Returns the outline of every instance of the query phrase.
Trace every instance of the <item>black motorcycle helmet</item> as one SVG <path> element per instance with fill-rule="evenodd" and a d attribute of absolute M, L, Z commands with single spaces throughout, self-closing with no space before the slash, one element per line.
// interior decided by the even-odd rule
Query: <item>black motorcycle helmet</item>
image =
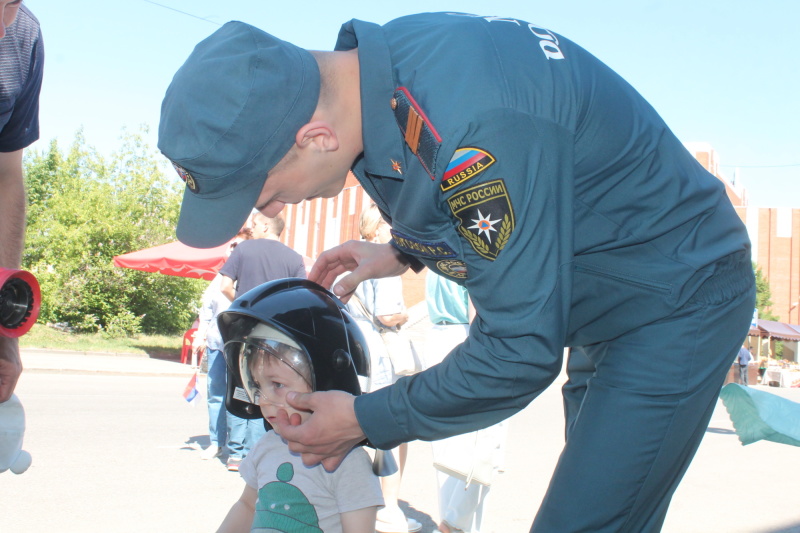
<path fill-rule="evenodd" d="M 256 397 L 257 391 L 252 382 L 249 359 L 254 353 L 267 351 L 285 363 L 303 377 L 312 391 L 341 390 L 357 396 L 363 393 L 358 376 L 369 376 L 369 357 L 366 341 L 359 327 L 339 299 L 316 283 L 301 278 L 286 278 L 265 283 L 236 298 L 229 308 L 217 317 L 219 328 L 225 346 L 224 353 L 228 369 L 226 408 L 237 417 L 256 420 L 262 416 Z"/>

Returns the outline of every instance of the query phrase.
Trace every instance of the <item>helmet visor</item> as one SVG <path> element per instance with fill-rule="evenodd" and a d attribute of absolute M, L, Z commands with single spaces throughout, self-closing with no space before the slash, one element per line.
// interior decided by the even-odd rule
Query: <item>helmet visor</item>
<path fill-rule="evenodd" d="M 247 399 L 250 403 L 258 404 L 266 399 L 273 398 L 275 390 L 282 389 L 284 394 L 290 390 L 304 392 L 316 390 L 313 368 L 310 357 L 306 351 L 283 333 L 264 324 L 260 324 L 242 341 L 230 341 L 225 346 L 225 356 L 229 364 L 238 361 L 238 368 L 231 369 L 239 373 Z"/>

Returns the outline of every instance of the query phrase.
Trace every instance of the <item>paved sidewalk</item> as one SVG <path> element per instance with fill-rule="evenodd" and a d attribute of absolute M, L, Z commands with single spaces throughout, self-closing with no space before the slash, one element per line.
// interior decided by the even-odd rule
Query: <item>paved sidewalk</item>
<path fill-rule="evenodd" d="M 174 360 L 161 359 L 144 355 L 133 354 L 91 353 L 72 351 L 64 351 L 27 348 L 21 348 L 21 355 L 24 372 L 59 372 L 155 376 L 188 376 L 194 373 L 190 365 L 182 364 Z"/>
<path fill-rule="evenodd" d="M 742 447 L 738 441 L 724 406 L 718 402 L 708 430 L 696 457 L 674 497 L 664 528 L 664 533 L 800 533 L 800 507 L 796 502 L 800 485 L 800 448 L 763 441 Z M 511 418 L 505 469 L 491 489 L 483 533 L 510 533 L 527 531 L 544 493 L 563 444 L 563 419 L 559 389 L 564 380 L 563 375 L 527 408 Z M 128 376 L 152 377 L 147 384 L 173 383 L 169 388 L 178 390 L 194 370 L 178 362 L 134 355 L 91 354 L 22 349 L 22 358 L 26 374 L 62 373 L 107 376 L 114 384 Z M 157 470 L 158 483 L 177 482 L 188 474 L 205 478 L 193 485 L 196 501 L 205 501 L 210 518 L 204 517 L 203 522 L 211 531 L 236 496 L 240 482 L 221 465 L 192 459 L 182 475 L 180 458 L 169 459 L 174 468 Z M 438 506 L 429 443 L 412 442 L 400 497 L 408 513 L 424 523 L 423 533 L 432 531 L 438 518 Z M 151 407 L 160 414 L 147 420 L 164 422 L 169 428 L 185 416 L 185 406 L 174 413 L 160 404 Z M 800 403 L 800 389 L 783 389 L 758 386 L 763 390 Z M 137 456 L 132 450 L 127 460 L 139 470 L 153 462 L 154 452 L 148 449 L 148 455 Z M 31 420 L 43 418 L 53 410 L 44 399 L 39 414 L 33 397 L 29 403 Z M 121 449 L 130 439 L 123 430 L 104 434 L 103 438 L 118 437 L 121 442 L 107 443 L 110 450 Z M 145 490 L 134 499 L 145 509 L 159 509 L 158 498 L 149 500 Z M 177 513 L 174 506 L 153 517 L 154 523 L 162 526 Z M 29 427 L 31 445 L 35 445 L 38 433 L 51 427 Z M 205 413 L 198 409 L 194 423 L 199 428 L 206 426 Z M 26 473 L 15 481 L 19 484 L 37 481 Z M 109 492 L 109 509 L 119 505 L 118 498 Z M 204 375 L 197 387 L 204 388 Z M 38 465 L 47 457 L 43 451 Z M 142 475 L 135 473 L 130 479 L 138 479 Z M 166 455 L 169 450 L 160 450 L 156 453 Z M 64 531 L 82 530 L 65 527 Z M 131 418 L 125 416 L 126 427 Z M 27 384 L 17 387 L 24 391 Z"/>

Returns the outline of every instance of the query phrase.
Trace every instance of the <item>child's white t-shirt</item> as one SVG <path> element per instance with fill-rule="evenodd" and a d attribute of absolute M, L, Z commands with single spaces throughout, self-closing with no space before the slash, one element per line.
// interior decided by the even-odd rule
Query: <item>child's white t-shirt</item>
<path fill-rule="evenodd" d="M 346 512 L 384 504 L 378 477 L 373 474 L 370 457 L 363 448 L 354 448 L 334 472 L 327 472 L 322 465 L 307 468 L 302 462 L 301 457 L 290 452 L 286 443 L 273 431 L 269 431 L 251 450 L 240 465 L 240 474 L 247 484 L 258 491 L 255 515 L 251 531 L 266 529 L 275 529 L 282 531 L 337 533 L 342 531 L 340 514 Z"/>

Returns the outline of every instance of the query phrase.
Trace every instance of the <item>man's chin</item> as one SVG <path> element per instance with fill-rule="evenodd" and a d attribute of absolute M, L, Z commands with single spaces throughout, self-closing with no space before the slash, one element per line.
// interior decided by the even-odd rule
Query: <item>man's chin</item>
<path fill-rule="evenodd" d="M 328 198 L 332 198 L 336 196 L 342 192 L 344 188 L 347 178 L 347 173 L 341 178 L 340 178 L 327 189 L 319 195 L 319 197 Z"/>

